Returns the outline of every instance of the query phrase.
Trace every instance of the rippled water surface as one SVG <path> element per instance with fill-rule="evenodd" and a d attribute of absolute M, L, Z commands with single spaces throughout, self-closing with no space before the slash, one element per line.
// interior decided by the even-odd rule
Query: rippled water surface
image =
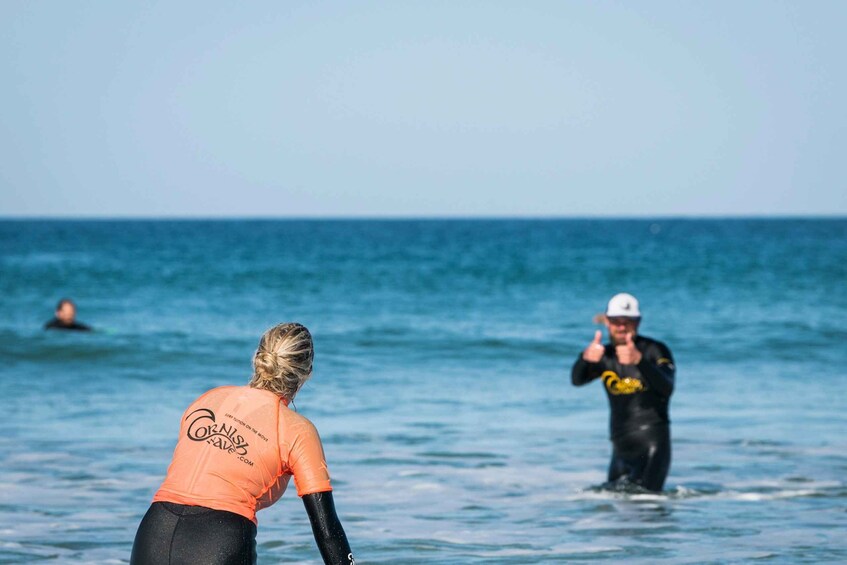
<path fill-rule="evenodd" d="M 263 330 L 281 320 L 299 320 L 314 330 L 317 353 L 315 376 L 295 401 L 298 410 L 315 422 L 324 440 L 339 513 L 360 563 L 543 563 L 588 561 L 662 563 L 835 563 L 847 561 L 847 421 L 844 391 L 847 386 L 847 220 L 837 220 L 415 221 L 112 222 L 0 221 L 0 397 L 3 421 L 0 447 L 0 562 L 126 563 L 137 525 L 167 468 L 182 411 L 197 395 L 216 385 L 246 382 L 256 341 Z M 671 408 L 674 459 L 665 494 L 653 495 L 599 491 L 609 457 L 607 401 L 599 384 L 576 389 L 569 384 L 569 366 L 593 335 L 592 317 L 613 293 L 624 290 L 639 296 L 644 314 L 642 333 L 665 341 L 675 354 L 679 377 Z M 304 509 L 292 491 L 280 503 L 259 513 L 259 562 L 315 563 L 318 557 Z M 59 297 L 76 298 L 80 319 L 98 328 L 91 335 L 41 331 Z"/>

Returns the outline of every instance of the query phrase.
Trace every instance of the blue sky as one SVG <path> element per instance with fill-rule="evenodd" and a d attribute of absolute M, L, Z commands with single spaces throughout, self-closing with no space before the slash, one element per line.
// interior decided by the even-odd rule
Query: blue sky
<path fill-rule="evenodd" d="M 5 0 L 0 8 L 0 154 L 0 216 L 169 217 L 325 217 L 846 215 L 845 164 L 847 149 L 846 1 L 484 2 L 79 2 Z"/>

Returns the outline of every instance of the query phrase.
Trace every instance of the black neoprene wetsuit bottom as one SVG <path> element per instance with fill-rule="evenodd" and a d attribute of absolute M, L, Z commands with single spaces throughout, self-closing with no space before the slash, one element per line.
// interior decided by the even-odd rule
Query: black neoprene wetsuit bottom
<path fill-rule="evenodd" d="M 196 506 L 190 506 L 167 502 L 154 502 L 140 523 L 134 542 L 130 561 L 130 565 L 252 565 L 256 563 L 256 526 L 252 521 L 235 513 Z"/>
<path fill-rule="evenodd" d="M 661 492 L 669 470 L 671 458 L 671 446 L 669 426 L 665 425 L 652 425 L 633 431 L 612 440 L 613 451 L 608 473 L 608 482 L 614 482 L 622 479 L 651 491 Z"/>

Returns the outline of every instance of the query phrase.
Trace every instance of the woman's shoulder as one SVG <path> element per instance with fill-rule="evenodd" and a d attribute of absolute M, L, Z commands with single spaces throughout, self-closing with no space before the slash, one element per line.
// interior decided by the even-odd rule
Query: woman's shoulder
<path fill-rule="evenodd" d="M 312 422 L 307 417 L 280 403 L 280 419 L 290 425 L 296 424 L 301 425 L 313 426 Z"/>
<path fill-rule="evenodd" d="M 305 416 L 287 407 L 281 403 L 280 406 L 280 427 L 283 435 L 289 438 L 298 437 L 302 437 L 319 436 L 316 426 Z"/>

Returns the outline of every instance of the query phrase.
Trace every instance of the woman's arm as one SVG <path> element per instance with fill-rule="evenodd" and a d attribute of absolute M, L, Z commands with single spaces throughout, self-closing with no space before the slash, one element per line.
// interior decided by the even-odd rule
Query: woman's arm
<path fill-rule="evenodd" d="M 356 565 L 344 530 L 337 516 L 331 491 L 303 495 L 302 499 L 310 520 L 316 543 L 326 565 Z"/>

